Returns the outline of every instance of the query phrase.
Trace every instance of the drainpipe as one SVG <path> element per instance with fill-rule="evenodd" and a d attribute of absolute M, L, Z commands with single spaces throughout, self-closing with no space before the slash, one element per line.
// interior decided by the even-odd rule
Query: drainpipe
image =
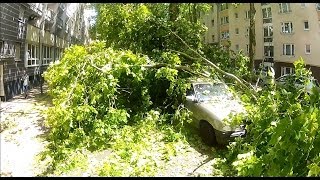
<path fill-rule="evenodd" d="M 57 35 L 56 34 L 57 28 L 55 24 L 54 35 L 54 51 L 53 60 L 55 63 L 56 55 L 56 37 Z"/>
<path fill-rule="evenodd" d="M 45 23 L 45 19 L 43 19 L 39 27 L 39 54 L 38 52 L 39 58 L 39 62 L 40 60 L 39 65 L 39 74 L 40 88 L 41 94 L 43 94 L 42 81 L 42 77 L 41 79 L 42 73 L 41 74 L 42 67 L 41 69 L 42 65 L 41 50 L 42 50 L 41 45 L 41 26 L 42 28 L 44 21 Z"/>

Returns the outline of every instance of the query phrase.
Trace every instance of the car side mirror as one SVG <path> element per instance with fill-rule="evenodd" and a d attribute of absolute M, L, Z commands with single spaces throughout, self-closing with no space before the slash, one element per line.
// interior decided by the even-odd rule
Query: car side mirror
<path fill-rule="evenodd" d="M 194 102 L 198 102 L 195 96 L 193 95 L 189 96 L 186 96 L 186 100 L 189 101 Z"/>

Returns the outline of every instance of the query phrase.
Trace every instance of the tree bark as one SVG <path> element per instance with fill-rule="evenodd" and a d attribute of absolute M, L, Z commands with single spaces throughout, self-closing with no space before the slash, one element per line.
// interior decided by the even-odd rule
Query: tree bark
<path fill-rule="evenodd" d="M 169 6 L 169 18 L 171 22 L 172 20 L 172 22 L 176 20 L 180 12 L 179 11 L 179 4 L 177 3 L 170 3 Z"/>
<path fill-rule="evenodd" d="M 255 38 L 255 15 L 256 11 L 254 5 L 254 3 L 250 3 L 249 17 L 250 19 L 249 37 L 249 67 L 248 65 L 251 75 L 253 75 L 254 65 L 254 57 L 255 51 L 254 53 L 256 43 Z"/>
<path fill-rule="evenodd" d="M 197 19 L 197 14 L 196 7 L 196 3 L 193 3 L 192 10 L 192 18 L 193 16 L 192 20 L 193 18 L 192 22 L 195 23 L 196 23 Z"/>

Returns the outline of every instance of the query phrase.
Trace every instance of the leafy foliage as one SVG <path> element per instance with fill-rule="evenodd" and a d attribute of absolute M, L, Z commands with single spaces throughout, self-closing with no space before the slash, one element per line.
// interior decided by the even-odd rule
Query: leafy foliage
<path fill-rule="evenodd" d="M 164 168 L 164 162 L 169 160 L 178 151 L 175 145 L 182 139 L 181 134 L 176 132 L 172 126 L 166 123 L 164 124 L 158 123 L 166 120 L 168 117 L 162 115 L 157 111 L 152 110 L 147 113 L 144 119 L 140 121 L 134 126 L 124 126 L 112 139 L 111 148 L 113 149 L 113 153 L 106 157 L 107 160 L 101 168 L 100 166 L 97 170 L 100 176 L 155 176 L 158 171 Z"/>
<path fill-rule="evenodd" d="M 169 4 L 97 4 L 98 13 L 97 25 L 93 28 L 98 39 L 106 40 L 102 42 L 98 42 L 86 47 L 74 46 L 66 50 L 61 61 L 49 67 L 45 75 L 49 88 L 49 92 L 53 99 L 53 106 L 47 110 L 47 125 L 51 128 L 49 138 L 49 154 L 54 160 L 52 166 L 55 167 L 67 157 L 68 149 L 87 148 L 92 150 L 108 148 L 115 134 L 123 127 L 127 125 L 134 125 L 146 115 L 144 114 L 152 109 L 160 109 L 162 114 L 175 114 L 158 123 L 163 124 L 175 122 L 179 127 L 183 127 L 183 120 L 188 116 L 188 112 L 180 105 L 189 86 L 186 80 L 191 74 L 181 71 L 177 71 L 173 66 L 184 64 L 198 64 L 191 67 L 196 70 L 201 68 L 198 62 L 189 62 L 175 54 L 167 51 L 169 49 L 182 50 L 186 49 L 180 40 L 172 35 L 171 30 L 183 37 L 188 37 L 187 42 L 196 49 L 201 49 L 201 34 L 205 30 L 199 21 L 186 21 L 188 5 L 184 4 L 179 5 L 180 10 L 176 20 L 172 22 L 168 16 Z M 147 69 L 143 65 L 156 63 L 167 63 L 167 66 L 157 69 Z M 205 10 L 205 4 L 192 5 L 200 11 Z"/>
<path fill-rule="evenodd" d="M 189 75 L 183 72 L 179 73 L 176 70 L 169 67 L 163 67 L 159 69 L 150 69 L 146 70 L 142 65 L 150 61 L 147 56 L 136 55 L 129 51 L 116 51 L 109 48 L 104 48 L 104 43 L 99 42 L 86 48 L 79 46 L 73 46 L 66 51 L 61 61 L 51 66 L 45 74 L 45 78 L 48 83 L 49 89 L 49 93 L 53 98 L 53 107 L 48 108 L 46 122 L 51 129 L 49 137 L 51 143 L 49 147 L 52 151 L 54 157 L 57 162 L 65 158 L 64 148 L 71 149 L 82 147 L 88 148 L 93 150 L 105 148 L 109 146 L 112 138 L 118 129 L 126 125 L 132 125 L 144 117 L 144 114 L 153 108 L 157 108 L 165 112 L 174 112 L 173 110 L 178 108 L 188 85 L 185 80 Z M 173 64 L 180 62 L 179 56 L 168 54 L 163 54 L 163 61 Z"/>
<path fill-rule="evenodd" d="M 293 88 L 293 86 L 287 86 L 287 88 L 277 87 L 273 87 L 261 91 L 257 105 L 249 103 L 247 105 L 248 114 L 247 118 L 252 122 L 247 127 L 248 133 L 246 139 L 239 139 L 228 147 L 229 151 L 225 154 L 225 158 L 221 157 L 220 162 L 216 166 L 221 168 L 224 175 L 253 176 L 319 176 L 319 155 L 320 150 L 318 145 L 320 141 L 319 127 L 320 113 L 319 109 L 320 103 L 319 92 L 315 91 L 311 94 L 303 93 L 304 89 Z M 296 76 L 309 78 L 310 72 L 306 70 L 302 59 L 295 62 Z"/>
<path fill-rule="evenodd" d="M 182 37 L 187 37 L 186 42 L 196 49 L 201 48 L 201 34 L 204 33 L 204 26 L 198 21 L 192 22 L 188 20 L 190 15 L 188 12 L 188 4 L 179 4 L 180 13 L 175 21 L 171 21 L 169 17 L 169 8 L 170 4 L 162 3 L 160 4 L 100 4 L 97 9 L 98 10 L 97 25 L 98 39 L 106 41 L 107 47 L 111 46 L 117 49 L 129 49 L 135 52 L 146 54 L 146 55 L 153 56 L 160 51 L 165 51 L 169 49 L 181 50 L 185 48 L 180 41 L 176 37 L 172 36 L 171 31 L 175 32 Z M 204 12 L 208 9 L 206 4 L 198 4 L 195 5 L 199 12 Z"/>

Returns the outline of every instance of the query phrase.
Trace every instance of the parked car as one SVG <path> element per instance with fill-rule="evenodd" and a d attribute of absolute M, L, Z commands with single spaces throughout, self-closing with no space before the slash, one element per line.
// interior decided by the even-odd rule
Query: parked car
<path fill-rule="evenodd" d="M 309 81 L 305 86 L 304 81 L 305 79 L 301 78 L 303 77 L 298 77 L 294 74 L 287 74 L 282 76 L 277 79 L 276 80 L 276 84 L 280 86 L 286 85 L 284 84 L 286 83 L 290 83 L 290 79 L 292 80 L 291 82 L 293 83 L 294 87 L 299 89 L 303 89 L 308 93 L 312 93 L 312 88 L 315 87 L 320 93 L 320 87 L 318 81 L 312 77 L 310 77 Z"/>
<path fill-rule="evenodd" d="M 204 142 L 209 145 L 222 144 L 227 144 L 236 137 L 243 136 L 246 134 L 245 125 L 240 125 L 233 127 L 229 126 L 225 121 L 229 118 L 229 113 L 236 113 L 245 112 L 244 108 L 241 104 L 239 98 L 235 97 L 229 90 L 227 84 L 220 82 L 214 82 L 197 80 L 195 81 L 191 81 L 191 88 L 187 92 L 185 105 L 192 113 L 193 118 L 196 125 L 199 128 L 201 137 Z"/>

